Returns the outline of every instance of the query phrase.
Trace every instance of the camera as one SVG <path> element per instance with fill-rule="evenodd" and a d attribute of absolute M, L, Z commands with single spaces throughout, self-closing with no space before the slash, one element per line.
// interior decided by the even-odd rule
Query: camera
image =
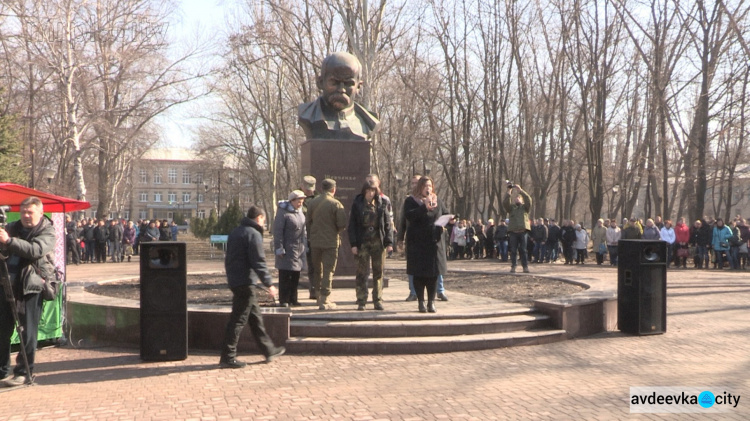
<path fill-rule="evenodd" d="M 515 184 L 511 181 L 506 179 L 506 184 L 508 189 L 511 189 L 515 187 Z"/>
<path fill-rule="evenodd" d="M 7 220 L 6 212 L 10 212 L 10 206 L 4 205 L 0 207 L 0 227 L 5 227 Z"/>

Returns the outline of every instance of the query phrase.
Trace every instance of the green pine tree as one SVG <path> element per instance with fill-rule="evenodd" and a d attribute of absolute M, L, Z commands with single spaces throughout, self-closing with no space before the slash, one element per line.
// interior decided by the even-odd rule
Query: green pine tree
<path fill-rule="evenodd" d="M 237 200 L 235 199 L 220 217 L 214 233 L 219 234 L 226 235 L 230 233 L 233 229 L 239 225 L 244 215 Z"/>
<path fill-rule="evenodd" d="M 15 120 L 12 115 L 0 111 L 0 181 L 21 184 L 26 184 L 28 175 L 23 164 L 22 144 L 15 129 Z M 0 110 L 4 109 L 1 98 L 0 100 Z M 0 90 L 0 99 L 2 94 L 2 90 Z"/>

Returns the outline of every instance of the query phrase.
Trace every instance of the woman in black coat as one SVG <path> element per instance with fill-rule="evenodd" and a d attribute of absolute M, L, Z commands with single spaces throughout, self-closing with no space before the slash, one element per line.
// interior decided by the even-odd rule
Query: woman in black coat
<path fill-rule="evenodd" d="M 434 225 L 435 221 L 442 215 L 447 213 L 442 204 L 433 192 L 433 183 L 431 178 L 425 176 L 420 179 L 411 195 L 406 200 L 404 206 L 405 217 L 408 222 L 406 236 L 407 274 L 413 275 L 418 302 L 420 312 L 436 312 L 434 303 L 436 295 L 436 284 L 438 275 L 444 275 L 447 268 L 445 251 L 444 228 Z M 425 308 L 424 297 L 424 289 L 427 288 L 428 300 L 427 308 Z"/>

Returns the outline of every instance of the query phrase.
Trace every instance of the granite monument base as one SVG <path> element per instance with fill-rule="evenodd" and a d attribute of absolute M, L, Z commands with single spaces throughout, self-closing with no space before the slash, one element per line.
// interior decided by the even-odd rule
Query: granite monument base
<path fill-rule="evenodd" d="M 313 175 L 317 180 L 318 193 L 323 179 L 328 178 L 335 180 L 337 185 L 335 197 L 342 203 L 348 216 L 354 199 L 360 192 L 366 177 L 370 172 L 370 153 L 371 143 L 367 141 L 339 140 L 324 140 L 312 139 L 304 142 L 301 146 L 301 175 Z M 356 276 L 356 265 L 348 238 L 348 234 L 345 229 L 341 234 L 341 243 L 337 265 L 334 276 Z"/>

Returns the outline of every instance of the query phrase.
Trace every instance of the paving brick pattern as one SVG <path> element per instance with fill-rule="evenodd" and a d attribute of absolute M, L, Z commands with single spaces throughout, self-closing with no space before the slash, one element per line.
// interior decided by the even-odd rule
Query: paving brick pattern
<path fill-rule="evenodd" d="M 252 364 L 241 370 L 218 370 L 218 353 L 193 353 L 184 362 L 146 363 L 140 361 L 137 349 L 107 348 L 44 348 L 37 355 L 37 386 L 0 391 L 0 420 L 229 420 L 236 419 L 259 420 L 482 420 L 549 419 L 553 420 L 672 419 L 749 419 L 750 411 L 750 277 L 746 272 L 669 270 L 667 334 L 638 337 L 609 332 L 585 338 L 544 345 L 482 351 L 435 354 L 366 356 L 283 356 L 270 365 L 262 364 L 260 355 L 240 355 Z M 628 393 L 630 386 L 724 386 L 741 395 L 740 405 L 731 412 L 712 416 L 685 414 L 674 416 L 629 413 Z M 531 265 L 533 273 L 616 285 L 616 270 L 593 266 Z M 109 278 L 127 274 L 129 269 L 107 264 L 95 268 L 71 267 L 70 279 L 86 282 L 101 276 Z M 449 263 L 451 269 L 508 271 L 507 265 L 493 262 Z M 189 271 L 201 270 L 210 264 L 189 264 Z M 395 301 L 404 297 L 390 297 L 386 289 L 386 298 Z"/>

